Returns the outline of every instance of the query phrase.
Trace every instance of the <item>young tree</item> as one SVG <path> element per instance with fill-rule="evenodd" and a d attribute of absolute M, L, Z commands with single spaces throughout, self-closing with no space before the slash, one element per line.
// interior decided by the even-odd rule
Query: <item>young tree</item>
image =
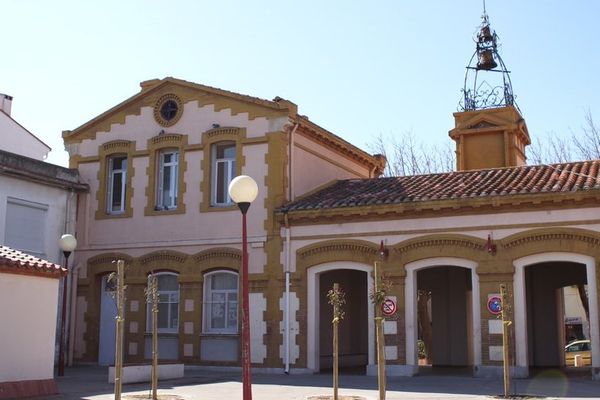
<path fill-rule="evenodd" d="M 333 306 L 333 318 L 332 322 L 333 328 L 333 369 L 332 373 L 333 377 L 333 399 L 338 400 L 338 388 L 339 384 L 338 375 L 338 359 L 339 355 L 338 342 L 338 327 L 339 323 L 344 317 L 344 312 L 342 308 L 345 303 L 345 292 L 340 288 L 338 283 L 334 283 L 333 287 L 327 294 L 329 304 Z"/>

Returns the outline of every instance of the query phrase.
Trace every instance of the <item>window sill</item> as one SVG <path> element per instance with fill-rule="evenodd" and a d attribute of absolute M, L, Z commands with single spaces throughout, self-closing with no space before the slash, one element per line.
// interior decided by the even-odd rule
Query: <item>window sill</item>
<path fill-rule="evenodd" d="M 132 217 L 132 213 L 131 210 L 127 210 L 127 211 L 119 213 L 96 212 L 96 219 L 115 219 L 128 218 Z"/>
<path fill-rule="evenodd" d="M 208 212 L 214 212 L 231 211 L 238 210 L 238 209 L 235 203 L 230 204 L 232 205 L 209 205 L 208 207 L 204 206 L 201 209 L 201 211 Z"/>
<path fill-rule="evenodd" d="M 174 338 L 179 336 L 179 333 L 177 332 L 158 332 L 158 336 L 161 337 L 172 337 Z M 153 333 L 149 332 L 145 332 L 144 335 L 146 337 L 151 337 Z"/>
<path fill-rule="evenodd" d="M 162 209 L 158 210 L 154 207 L 146 207 L 144 213 L 145 216 L 156 216 L 169 215 L 184 214 L 186 211 L 185 205 L 181 203 L 177 208 L 167 209 Z"/>
<path fill-rule="evenodd" d="M 238 333 L 218 333 L 214 332 L 206 333 L 208 332 L 204 332 L 199 335 L 201 337 L 229 337 L 236 338 L 240 336 L 240 334 Z"/>

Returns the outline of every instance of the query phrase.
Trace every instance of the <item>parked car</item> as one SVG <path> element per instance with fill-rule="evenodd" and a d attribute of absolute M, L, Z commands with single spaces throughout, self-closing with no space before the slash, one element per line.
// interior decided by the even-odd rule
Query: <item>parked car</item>
<path fill-rule="evenodd" d="M 581 355 L 582 360 L 582 365 L 587 366 L 591 365 L 591 347 L 590 340 L 577 340 L 570 343 L 565 346 L 565 358 L 566 366 L 575 366 L 575 356 Z"/>

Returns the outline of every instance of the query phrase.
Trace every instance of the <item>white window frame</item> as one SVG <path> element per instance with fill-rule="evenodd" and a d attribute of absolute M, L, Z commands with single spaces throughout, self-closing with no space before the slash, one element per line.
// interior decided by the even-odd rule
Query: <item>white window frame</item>
<path fill-rule="evenodd" d="M 233 202 L 230 197 L 227 189 L 231 180 L 235 177 L 236 157 L 235 155 L 229 158 L 226 157 L 218 158 L 217 155 L 219 147 L 232 147 L 237 151 L 235 142 L 228 142 L 220 142 L 212 145 L 212 161 L 211 200 L 211 204 L 214 206 L 229 206 L 233 204 Z M 217 190 L 219 179 L 224 180 L 225 194 L 226 197 L 225 202 L 219 202 L 217 198 L 218 192 Z M 226 176 L 220 177 L 218 175 L 219 165 L 222 164 L 226 166 Z"/>
<path fill-rule="evenodd" d="M 157 209 L 164 209 L 168 210 L 177 208 L 178 183 L 179 155 L 179 150 L 163 150 L 159 152 L 159 163 L 157 189 Z M 165 189 L 163 186 L 165 172 L 167 169 L 170 176 L 170 187 Z M 165 190 L 173 194 L 170 198 L 169 204 L 164 204 L 164 198 Z M 169 162 L 164 161 L 166 155 L 171 155 L 173 159 Z"/>
<path fill-rule="evenodd" d="M 179 276 L 175 273 L 169 272 L 161 272 L 156 274 L 158 289 L 159 304 L 165 304 L 165 301 L 160 301 L 161 296 L 167 296 L 168 300 L 166 304 L 177 304 L 177 320 L 176 326 L 158 327 L 158 333 L 178 333 L 179 329 L 180 293 L 180 289 L 179 284 L 177 290 L 160 290 L 160 276 Z M 147 310 L 146 315 L 146 333 L 152 333 L 152 306 L 151 302 L 147 302 L 146 307 Z M 171 306 L 167 307 L 168 313 L 167 319 L 169 326 L 172 320 L 170 313 L 171 313 Z"/>
<path fill-rule="evenodd" d="M 126 192 L 127 175 L 128 157 L 125 155 L 113 155 L 108 158 L 107 200 L 107 214 L 121 214 L 125 212 Z M 121 197 L 120 202 L 121 206 L 117 209 L 113 209 L 113 193 L 115 182 L 115 176 L 121 174 Z M 113 164 L 114 160 L 118 158 L 123 158 L 122 167 L 119 169 L 114 169 Z"/>
<path fill-rule="evenodd" d="M 238 334 L 239 316 L 239 276 L 236 272 L 225 270 L 218 270 L 205 274 L 204 279 L 203 302 L 203 333 L 212 334 Z M 212 304 L 211 300 L 213 293 L 221 293 L 225 294 L 225 301 L 224 310 L 226 314 L 231 302 L 229 299 L 229 294 L 236 293 L 235 308 L 236 317 L 234 326 L 226 326 L 223 328 L 215 328 L 211 326 L 212 314 Z M 228 274 L 236 277 L 236 289 L 211 289 L 212 278 L 221 274 Z M 229 319 L 225 316 L 225 325 Z"/>

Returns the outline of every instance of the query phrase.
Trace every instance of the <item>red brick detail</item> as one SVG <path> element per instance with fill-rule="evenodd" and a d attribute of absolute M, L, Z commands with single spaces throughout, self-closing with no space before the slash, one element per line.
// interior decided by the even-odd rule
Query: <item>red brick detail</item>
<path fill-rule="evenodd" d="M 32 380 L 8 382 L 0 382 L 0 399 L 21 398 L 26 397 L 55 395 L 59 393 L 58 388 L 54 379 L 46 379 L 44 380 Z"/>

